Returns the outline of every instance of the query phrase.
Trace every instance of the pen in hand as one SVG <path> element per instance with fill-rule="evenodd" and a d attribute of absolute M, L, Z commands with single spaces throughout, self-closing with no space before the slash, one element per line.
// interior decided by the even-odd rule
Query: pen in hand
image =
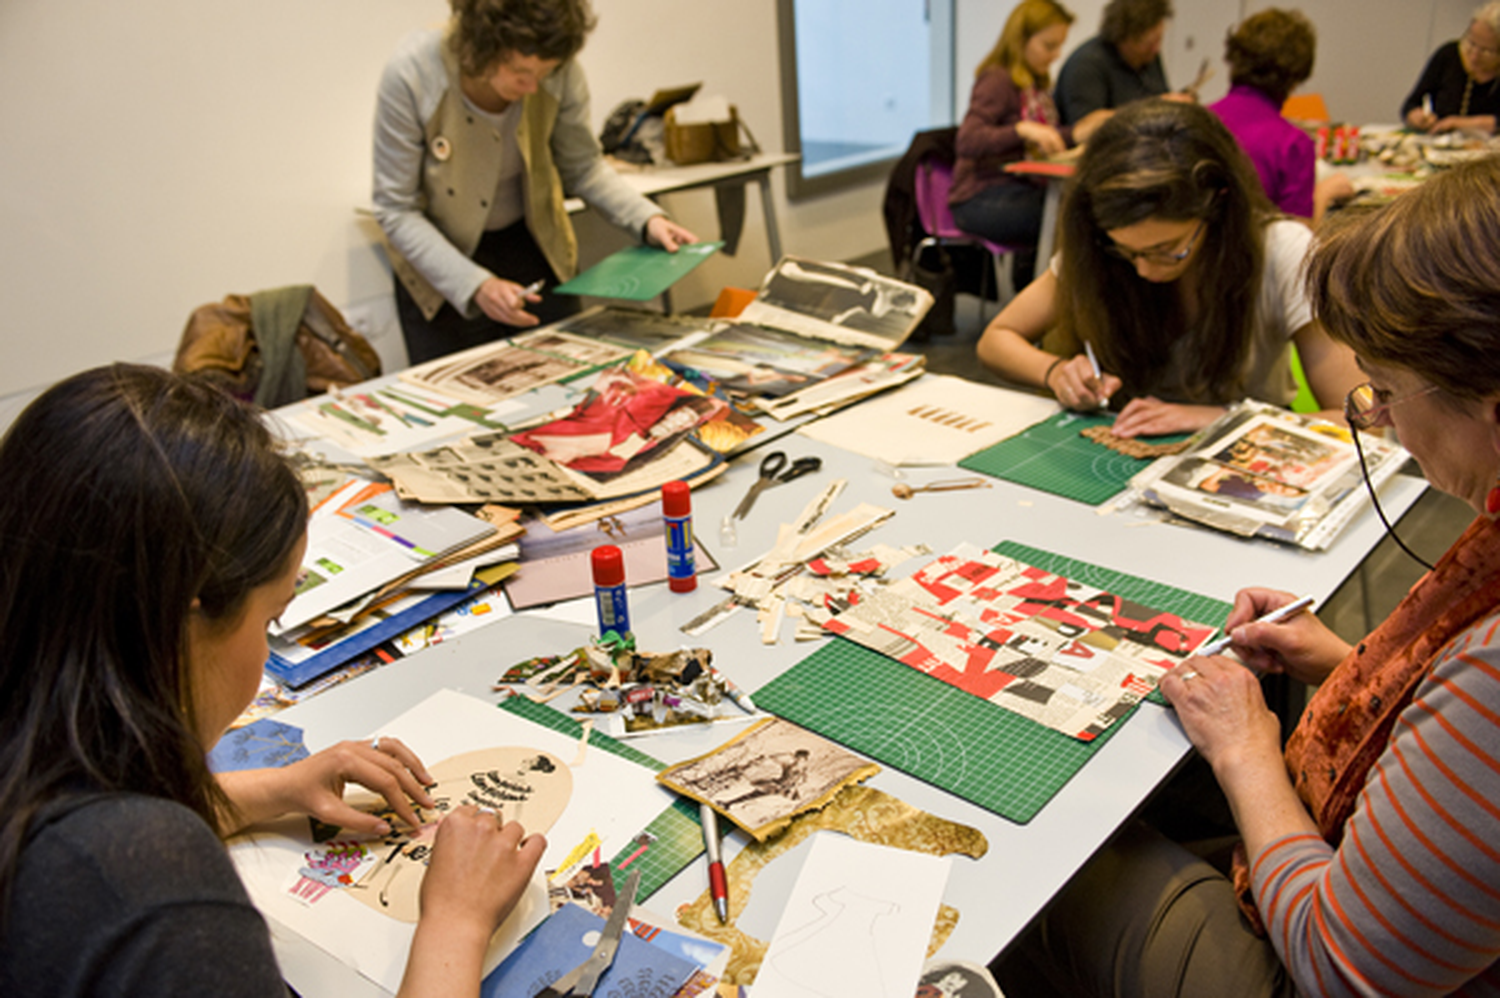
<path fill-rule="evenodd" d="M 1092 382 L 1089 386 L 1092 391 L 1099 395 L 1098 407 L 1103 409 L 1108 403 L 1108 396 L 1102 393 L 1103 375 L 1095 353 L 1090 342 L 1085 342 L 1085 354 L 1092 370 Z"/>
<path fill-rule="evenodd" d="M 1276 623 L 1311 607 L 1315 601 L 1312 596 L 1303 596 L 1255 619 L 1252 623 Z M 1220 638 L 1201 646 L 1193 654 L 1203 656 L 1222 654 L 1232 643 L 1231 637 L 1226 634 Z"/>
<path fill-rule="evenodd" d="M 522 290 L 523 296 L 528 296 L 540 293 L 545 285 L 545 279 L 537 279 L 537 280 L 525 286 Z"/>
<path fill-rule="evenodd" d="M 721 847 L 717 824 L 717 815 L 708 803 L 700 803 L 700 819 L 709 867 L 710 893 L 717 916 L 721 924 L 728 924 L 728 905 L 727 880 L 721 856 Z"/>

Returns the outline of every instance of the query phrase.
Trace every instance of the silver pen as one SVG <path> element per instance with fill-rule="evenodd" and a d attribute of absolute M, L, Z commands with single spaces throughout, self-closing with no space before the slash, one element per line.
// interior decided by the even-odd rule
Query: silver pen
<path fill-rule="evenodd" d="M 523 289 L 523 295 L 527 296 L 539 293 L 545 285 L 545 279 L 539 279 L 527 285 Z"/>

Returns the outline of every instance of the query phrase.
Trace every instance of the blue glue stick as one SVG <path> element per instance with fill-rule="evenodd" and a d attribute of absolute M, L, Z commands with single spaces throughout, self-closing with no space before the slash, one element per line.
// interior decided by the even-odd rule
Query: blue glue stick
<path fill-rule="evenodd" d="M 591 556 L 591 563 L 599 628 L 601 637 L 612 631 L 622 637 L 631 630 L 624 573 L 623 554 L 616 545 L 602 545 L 593 549 Z"/>
<path fill-rule="evenodd" d="M 662 506 L 666 529 L 667 561 L 669 590 L 679 593 L 692 592 L 696 587 L 695 554 L 691 522 L 691 507 L 690 488 L 685 481 L 671 481 L 662 486 Z"/>

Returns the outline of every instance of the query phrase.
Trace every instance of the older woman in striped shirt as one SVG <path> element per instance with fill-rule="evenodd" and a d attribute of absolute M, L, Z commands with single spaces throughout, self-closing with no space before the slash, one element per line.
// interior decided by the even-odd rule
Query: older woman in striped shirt
<path fill-rule="evenodd" d="M 1224 791 L 1243 841 L 1228 876 L 1143 824 L 1134 825 L 1089 865 L 996 969 L 1006 993 L 1087 995 L 1492 994 L 1500 990 L 1500 416 L 1500 159 L 1492 158 L 1442 174 L 1378 212 L 1335 230 L 1311 258 L 1309 285 L 1316 312 L 1331 336 L 1351 346 L 1370 381 L 1352 391 L 1346 406 L 1352 425 L 1393 428 L 1434 485 L 1472 504 L 1478 517 L 1382 624 L 1354 648 L 1306 613 L 1269 625 L 1252 621 L 1292 598 L 1291 594 L 1251 588 L 1239 593 L 1228 625 L 1238 657 L 1193 657 L 1162 679 L 1163 691 Z M 1255 674 L 1277 670 L 1319 687 L 1284 750 Z"/>

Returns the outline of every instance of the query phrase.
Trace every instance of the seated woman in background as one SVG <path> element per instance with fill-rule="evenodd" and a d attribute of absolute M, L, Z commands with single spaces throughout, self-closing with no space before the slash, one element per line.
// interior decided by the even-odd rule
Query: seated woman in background
<path fill-rule="evenodd" d="M 1268 8 L 1248 17 L 1225 40 L 1225 60 L 1230 69 L 1231 90 L 1223 99 L 1208 106 L 1232 133 L 1255 166 L 1266 194 L 1282 212 L 1318 223 L 1332 200 L 1352 196 L 1353 187 L 1341 173 L 1317 183 L 1314 142 L 1306 133 L 1281 115 L 1281 108 L 1293 90 L 1312 74 L 1317 39 L 1312 24 L 1299 11 Z"/>
<path fill-rule="evenodd" d="M 1075 126 L 1060 126 L 1057 109 L 1049 93 L 1049 68 L 1059 55 L 1074 15 L 1053 0 L 1022 0 L 1010 15 L 994 48 L 978 66 L 970 104 L 957 133 L 954 178 L 949 200 L 954 220 L 961 229 L 1002 245 L 1032 247 L 1017 254 L 1012 273 L 1016 288 L 1030 282 L 1035 268 L 1035 250 L 1042 218 L 1045 185 L 1033 178 L 1006 174 L 1003 167 L 1024 158 L 1052 156 L 1087 138 L 1105 114 L 1095 115 Z"/>
<path fill-rule="evenodd" d="M 1288 348 L 1295 343 L 1310 386 L 1320 405 L 1331 410 L 1360 377 L 1349 349 L 1333 343 L 1312 318 L 1300 273 L 1313 236 L 1305 224 L 1279 217 L 1264 195 L 1249 162 L 1216 116 L 1196 105 L 1150 100 L 1127 105 L 1099 128 L 1089 142 L 1061 210 L 1060 254 L 1051 266 L 992 320 L 977 345 L 983 364 L 1012 381 L 1047 389 L 1067 408 L 1086 411 L 1124 402 L 1113 429 L 1124 437 L 1198 430 L 1222 414 L 1223 406 L 1248 397 L 1288 406 L 1296 394 Z M 1092 345 L 1103 375 L 1097 379 L 1083 345 Z M 1054 329 L 1058 353 L 1036 345 Z"/>
<path fill-rule="evenodd" d="M 299 812 L 358 833 L 385 834 L 386 822 L 343 803 L 345 782 L 357 782 L 383 795 L 403 821 L 416 825 L 411 799 L 430 808 L 430 776 L 414 753 L 394 739 L 343 743 L 281 769 L 211 775 L 204 756 L 257 693 L 267 652 L 266 629 L 292 599 L 306 543 L 307 503 L 303 487 L 254 412 L 218 389 L 150 367 L 119 365 L 92 370 L 60 382 L 29 405 L 0 444 L 0 533 L 6 552 L 0 592 L 0 889 L 0 994 L 42 996 L 88 994 L 286 996 L 266 923 L 252 904 L 219 838 L 240 828 Z M 442 819 L 421 891 L 421 910 L 400 994 L 477 995 L 487 941 L 520 897 L 546 842 L 465 805 Z"/>
<path fill-rule="evenodd" d="M 1500 111 L 1500 0 L 1492 0 L 1475 11 L 1468 29 L 1460 39 L 1441 46 L 1430 58 L 1416 84 L 1400 108 L 1403 120 L 1412 129 L 1435 133 L 1459 130 L 1472 130 L 1494 134 Z"/>
<path fill-rule="evenodd" d="M 1473 506 L 1478 517 L 1378 628 L 1352 648 L 1307 612 L 1273 623 L 1252 622 L 1294 595 L 1262 589 L 1241 590 L 1226 625 L 1239 658 L 1192 657 L 1164 676 L 1161 685 L 1195 748 L 1208 761 L 1230 804 L 1243 843 L 1231 878 L 1142 824 L 1132 825 L 1076 875 L 1034 927 L 1014 944 L 995 975 L 1006 994 L 1087 996 L 1495 994 L 1500 983 L 1500 703 L 1500 368 L 1492 360 L 1500 351 L 1500 160 L 1491 158 L 1442 173 L 1378 211 L 1334 232 L 1312 258 L 1308 283 L 1317 315 L 1335 339 L 1352 347 L 1368 380 L 1348 395 L 1349 422 L 1361 428 L 1392 427 L 1434 485 Z M 1282 753 L 1279 719 L 1266 707 L 1256 671 L 1283 672 L 1318 687 Z"/>

